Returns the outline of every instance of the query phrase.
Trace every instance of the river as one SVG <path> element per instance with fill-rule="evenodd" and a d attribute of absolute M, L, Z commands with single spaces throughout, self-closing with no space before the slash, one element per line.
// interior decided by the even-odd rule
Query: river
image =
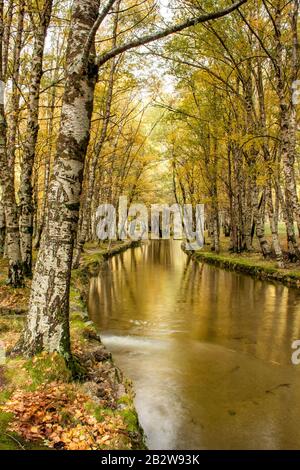
<path fill-rule="evenodd" d="M 182 251 L 179 241 L 153 241 L 112 258 L 103 267 L 98 277 L 91 279 L 89 299 L 90 316 L 97 326 L 104 342 L 113 354 L 116 363 L 133 382 L 136 393 L 136 407 L 147 438 L 147 444 L 150 449 L 298 449 L 300 445 L 300 367 L 291 364 L 292 342 L 300 337 L 300 291 L 273 284 L 191 261 Z"/>

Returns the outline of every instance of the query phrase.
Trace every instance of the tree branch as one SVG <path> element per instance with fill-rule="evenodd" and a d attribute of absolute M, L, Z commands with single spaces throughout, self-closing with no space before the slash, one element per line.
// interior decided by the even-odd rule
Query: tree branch
<path fill-rule="evenodd" d="M 237 9 L 249 0 L 239 0 L 230 6 L 222 10 L 215 12 L 205 14 L 198 17 L 191 18 L 181 23 L 169 27 L 156 33 L 150 35 L 146 35 L 131 41 L 127 43 L 112 49 L 109 51 L 97 57 L 96 62 L 98 66 L 101 66 L 109 60 L 114 57 L 122 53 L 137 47 L 150 43 L 168 36 L 172 34 L 177 33 L 185 29 L 196 25 L 205 22 L 223 17 Z"/>
<path fill-rule="evenodd" d="M 99 13 L 99 14 L 91 30 L 85 45 L 84 48 L 83 58 L 88 59 L 89 54 L 95 38 L 97 32 L 101 24 L 105 18 L 116 1 L 117 0 L 108 0 Z"/>

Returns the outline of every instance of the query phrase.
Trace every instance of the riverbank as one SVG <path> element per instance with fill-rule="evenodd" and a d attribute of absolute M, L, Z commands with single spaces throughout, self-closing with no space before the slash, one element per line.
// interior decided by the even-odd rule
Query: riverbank
<path fill-rule="evenodd" d="M 246 274 L 259 279 L 277 283 L 281 283 L 289 287 L 300 288 L 300 265 L 293 263 L 287 263 L 285 268 L 281 269 L 276 266 L 276 260 L 270 259 L 263 259 L 261 254 L 255 251 L 250 253 L 249 252 L 240 254 L 230 253 L 223 248 L 219 254 L 209 251 L 209 246 L 206 245 L 202 250 L 192 252 L 188 252 L 184 250 L 189 257 L 196 261 L 204 263 L 228 270 Z"/>
<path fill-rule="evenodd" d="M 115 365 L 110 354 L 103 345 L 93 324 L 89 321 L 86 302 L 88 289 L 89 275 L 97 274 L 102 263 L 109 257 L 126 250 L 134 245 L 130 243 L 116 243 L 108 251 L 106 246 L 99 247 L 88 245 L 82 257 L 80 268 L 72 272 L 72 282 L 70 296 L 70 316 L 72 351 L 77 360 L 81 374 L 80 380 L 74 380 L 61 357 L 57 354 L 41 354 L 31 359 L 19 358 L 7 358 L 4 364 L 0 365 L 0 450 L 11 449 L 17 450 L 44 449 L 48 448 L 72 450 L 104 449 L 108 450 L 141 449 L 145 448 L 144 438 L 133 402 L 133 392 L 131 384 Z M 22 289 L 16 291 L 5 285 L 6 262 L 1 259 L 0 268 L 0 343 L 7 351 L 15 344 L 22 330 L 29 300 L 30 282 Z"/>
<path fill-rule="evenodd" d="M 300 417 L 300 408 L 297 404 L 297 393 L 300 379 L 298 369 L 291 365 L 292 343 L 300 337 L 296 322 L 299 316 L 299 294 L 297 290 L 252 279 L 251 276 L 238 275 L 190 261 L 181 249 L 181 240 L 152 241 L 131 253 L 127 252 L 123 258 L 110 261 L 111 270 L 105 269 L 101 278 L 94 279 L 91 286 L 90 316 L 96 321 L 105 341 L 124 372 L 133 379 L 137 395 L 136 403 L 147 437 L 149 448 L 179 449 L 186 448 L 203 449 L 296 448 L 300 441 L 300 430 L 296 427 Z M 99 318 L 97 313 L 100 304 L 104 314 Z"/>

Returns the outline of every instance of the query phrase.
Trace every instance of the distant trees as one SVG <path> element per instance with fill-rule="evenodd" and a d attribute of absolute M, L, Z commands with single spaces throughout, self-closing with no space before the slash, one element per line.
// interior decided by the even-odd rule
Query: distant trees
<path fill-rule="evenodd" d="M 299 201 L 297 187 L 299 183 L 298 166 L 298 117 L 297 106 L 292 98 L 295 84 L 299 77 L 299 1 L 287 2 L 279 0 L 268 2 L 256 0 L 232 16 L 217 23 L 209 23 L 203 28 L 196 28 L 187 35 L 174 39 L 160 56 L 170 60 L 172 74 L 178 77 L 177 99 L 168 106 L 173 116 L 170 126 L 180 123 L 181 131 L 176 139 L 170 132 L 169 144 L 172 166 L 175 170 L 175 185 L 178 199 L 193 201 L 194 197 L 193 190 L 197 187 L 197 200 L 207 203 L 208 223 L 212 238 L 212 249 L 218 251 L 220 230 L 219 223 L 223 225 L 231 238 L 231 250 L 237 252 L 253 250 L 253 241 L 255 234 L 264 257 L 274 254 L 280 267 L 284 264 L 283 250 L 278 231 L 279 215 L 283 217 L 286 226 L 287 252 L 290 260 L 299 259 L 299 243 L 295 228 L 299 223 Z M 264 233 L 267 219 L 270 223 L 272 238 L 272 248 L 268 242 Z M 186 172 L 192 165 L 193 171 Z"/>
<path fill-rule="evenodd" d="M 23 275 L 31 276 L 33 219 L 34 210 L 32 196 L 32 173 L 35 155 L 35 150 L 38 134 L 38 124 L 40 85 L 43 72 L 42 66 L 46 36 L 51 17 L 52 1 L 46 0 L 40 3 L 38 7 L 33 8 L 30 1 L 21 0 L 17 2 L 2 2 L 2 38 L 0 46 L 2 50 L 1 72 L 2 90 L 3 94 L 8 80 L 11 84 L 10 100 L 7 106 L 8 118 L 3 106 L 3 126 L 2 135 L 4 139 L 2 155 L 2 178 L 1 182 L 5 214 L 6 234 L 6 250 L 9 261 L 9 270 L 8 281 L 14 287 L 23 286 Z M 27 116 L 27 127 L 23 139 L 22 163 L 20 189 L 18 198 L 15 191 L 16 155 L 21 140 L 18 135 L 22 116 L 22 107 L 25 107 Z M 33 49 L 28 52 L 27 60 L 31 63 L 29 77 L 26 77 L 28 91 L 24 92 L 25 73 L 24 60 L 24 49 L 29 38 L 34 40 Z"/>

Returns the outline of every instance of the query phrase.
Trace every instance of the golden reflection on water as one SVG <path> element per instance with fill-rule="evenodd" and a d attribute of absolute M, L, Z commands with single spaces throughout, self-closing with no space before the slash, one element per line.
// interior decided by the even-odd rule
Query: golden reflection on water
<path fill-rule="evenodd" d="M 300 390 L 300 368 L 291 365 L 292 341 L 300 338 L 300 295 L 298 291 L 193 262 L 180 250 L 180 241 L 156 241 L 108 260 L 97 278 L 91 279 L 89 310 L 105 341 L 126 374 L 134 380 L 139 412 L 151 448 L 300 448 L 299 409 L 296 395 Z"/>

